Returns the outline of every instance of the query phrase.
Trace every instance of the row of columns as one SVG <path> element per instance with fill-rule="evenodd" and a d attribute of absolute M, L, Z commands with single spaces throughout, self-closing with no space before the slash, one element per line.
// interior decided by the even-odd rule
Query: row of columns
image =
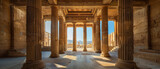
<path fill-rule="evenodd" d="M 118 61 L 116 64 L 117 67 L 124 69 L 133 69 L 137 66 L 136 65 L 133 61 L 133 11 L 132 0 L 120 0 L 119 3 L 119 15 L 118 34 L 119 37 L 118 42 L 119 46 L 118 55 Z M 23 67 L 23 69 L 30 69 L 28 68 L 35 69 L 39 69 L 44 67 L 44 65 L 42 61 L 41 60 L 41 38 L 41 4 L 42 6 L 41 0 L 27 0 L 27 53 L 26 62 Z M 52 10 L 51 15 L 51 53 L 50 57 L 54 57 L 54 58 L 59 56 L 59 52 L 61 52 L 59 47 L 58 32 L 58 11 L 57 7 L 53 6 L 52 5 L 51 10 Z M 108 43 L 108 7 L 106 6 L 105 5 L 102 9 L 102 53 L 101 55 L 105 57 L 109 57 L 108 50 L 109 52 Z M 76 30 L 75 23 L 73 23 L 73 30 L 74 28 L 73 37 L 73 51 L 76 51 Z M 99 33 L 99 25 L 97 25 L 96 28 L 97 29 L 95 35 L 96 38 L 100 39 L 99 35 L 100 33 L 97 34 L 98 31 Z M 98 41 L 96 44 L 96 40 L 98 39 L 94 39 L 95 46 L 97 46 L 94 48 L 98 51 L 99 50 L 98 46 L 98 44 L 100 48 L 100 45 Z M 86 44 L 86 36 L 84 37 L 85 41 L 84 43 Z M 84 51 L 86 47 L 87 46 L 84 46 Z M 85 27 L 84 32 L 86 31 L 86 28 Z M 65 37 L 61 37 L 59 38 L 63 38 Z M 87 35 L 86 34 L 86 33 L 83 34 Z M 62 47 L 61 50 L 63 50 Z M 83 26 L 86 27 L 85 25 Z M 62 41 L 61 39 L 60 41 Z M 63 46 L 63 43 L 62 44 Z"/>
<path fill-rule="evenodd" d="M 118 25 L 116 20 L 115 26 L 116 28 L 115 27 L 116 39 L 116 43 L 117 41 L 119 42 L 115 44 L 118 45 L 119 45 L 118 56 L 118 60 L 116 64 L 117 67 L 124 69 L 136 69 L 137 67 L 134 61 L 133 60 L 133 49 L 134 51 L 133 44 L 133 6 L 132 1 L 134 0 L 120 0 L 119 3 L 119 21 Z M 110 56 L 108 52 L 109 52 L 108 41 L 108 6 L 104 6 L 102 9 L 102 48 L 101 52 L 102 50 L 101 56 L 108 57 Z M 98 18 L 96 23 L 93 25 L 96 25 L 94 29 L 95 29 L 94 37 L 97 39 L 94 39 L 95 51 L 95 52 L 99 51 L 100 44 L 99 43 L 100 36 L 98 35 L 100 34 L 99 31 L 100 27 L 99 26 L 99 18 Z M 118 37 L 120 38 L 117 38 Z"/>
<path fill-rule="evenodd" d="M 87 51 L 87 31 L 86 22 L 84 22 L 83 33 L 83 40 L 84 46 L 83 51 Z M 73 22 L 73 51 L 77 51 L 76 46 L 77 43 L 76 38 L 76 22 Z"/>
<path fill-rule="evenodd" d="M 96 18 L 96 22 L 94 23 L 93 28 L 94 32 L 93 30 L 94 45 L 94 49 L 96 53 L 100 53 L 101 51 L 101 56 L 105 57 L 109 57 L 110 56 L 108 52 L 109 52 L 108 41 L 108 6 L 104 6 L 102 9 L 102 48 L 101 48 L 100 33 L 100 17 L 98 17 Z"/>
<path fill-rule="evenodd" d="M 66 51 L 67 45 L 67 28 L 66 23 L 65 25 L 62 15 L 61 17 L 58 17 L 58 9 L 56 6 L 51 6 L 51 53 L 50 57 L 54 58 L 59 57 L 59 54 L 64 54 L 64 51 Z M 59 18 L 59 40 L 58 37 L 58 18 Z"/>

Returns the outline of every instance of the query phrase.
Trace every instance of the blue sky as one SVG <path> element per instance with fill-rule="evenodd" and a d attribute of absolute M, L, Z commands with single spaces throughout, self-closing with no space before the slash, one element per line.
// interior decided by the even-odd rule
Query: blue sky
<path fill-rule="evenodd" d="M 80 41 L 78 40 L 83 41 L 83 27 L 77 27 L 77 33 L 76 31 L 77 37 L 77 41 Z M 73 27 L 68 27 L 67 30 L 67 40 L 73 40 Z M 110 33 L 114 32 L 114 21 L 109 21 L 108 24 L 108 34 L 112 34 Z M 87 27 L 87 41 L 92 41 L 92 27 Z M 51 21 L 46 21 L 45 24 L 46 22 L 45 27 L 45 31 L 51 33 Z M 100 26 L 102 28 L 102 21 L 99 23 L 101 23 Z M 102 29 L 99 30 L 101 30 L 101 35 L 102 33 Z M 102 38 L 102 35 L 101 36 Z"/>

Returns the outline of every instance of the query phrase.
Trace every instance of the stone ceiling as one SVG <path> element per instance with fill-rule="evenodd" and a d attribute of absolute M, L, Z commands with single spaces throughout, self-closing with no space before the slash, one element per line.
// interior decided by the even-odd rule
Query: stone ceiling
<path fill-rule="evenodd" d="M 65 19 L 69 21 L 67 22 L 71 22 L 72 20 L 77 21 L 86 21 L 91 22 L 91 21 L 93 22 L 94 21 L 94 17 L 96 16 L 100 16 L 101 18 L 101 11 L 102 7 L 107 5 L 109 7 L 108 12 L 108 16 L 110 17 L 114 17 L 118 15 L 118 9 L 117 4 L 118 6 L 118 0 L 42 0 L 42 16 L 43 14 L 44 18 L 49 19 L 51 18 L 51 9 L 50 5 L 54 5 L 53 4 L 58 7 L 59 11 L 58 9 L 58 14 L 59 16 L 63 16 L 64 18 Z M 26 5 L 26 0 L 13 0 L 13 3 L 18 6 L 22 6 Z M 134 0 L 134 5 L 139 6 L 146 4 L 146 1 L 144 0 Z"/>

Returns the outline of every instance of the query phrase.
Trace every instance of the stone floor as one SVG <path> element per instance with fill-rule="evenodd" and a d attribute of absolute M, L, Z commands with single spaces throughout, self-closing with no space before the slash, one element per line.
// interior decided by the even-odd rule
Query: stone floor
<path fill-rule="evenodd" d="M 88 49 L 89 52 L 83 52 L 82 49 L 78 49 L 78 51 L 76 52 L 72 52 L 71 49 L 67 49 L 69 50 L 64 53 L 66 54 L 61 54 L 59 58 L 49 58 L 50 54 L 50 52 L 48 51 L 44 51 L 42 52 L 42 56 L 43 62 L 44 62 L 46 66 L 45 69 L 119 69 L 115 67 L 116 58 L 118 58 L 115 55 L 114 51 L 110 52 L 110 53 L 112 57 L 108 58 L 100 57 L 99 55 L 101 54 L 97 53 L 95 53 L 91 50 L 93 49 Z M 0 69 L 21 69 L 22 66 L 25 61 L 25 57 L 19 57 L 17 58 L 0 58 Z M 135 58 L 135 60 L 138 66 L 142 69 L 160 69 L 160 65 L 158 64 L 152 63 L 149 61 L 138 58 Z"/>

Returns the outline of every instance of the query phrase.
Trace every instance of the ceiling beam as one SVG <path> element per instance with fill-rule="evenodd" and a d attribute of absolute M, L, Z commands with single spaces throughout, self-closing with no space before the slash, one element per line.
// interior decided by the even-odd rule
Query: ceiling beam
<path fill-rule="evenodd" d="M 55 4 L 53 5 L 57 4 L 57 0 L 49 0 L 47 1 L 51 4 Z"/>
<path fill-rule="evenodd" d="M 57 6 L 61 6 L 62 8 L 65 7 L 71 7 L 69 6 L 73 7 L 77 7 L 76 6 L 84 8 L 86 7 L 90 7 L 91 9 L 92 6 L 96 8 L 103 6 L 109 5 L 110 6 L 118 6 L 118 0 L 114 0 L 110 2 L 112 3 L 108 4 L 103 4 L 103 2 L 97 1 L 97 2 L 93 0 L 93 2 L 58 2 L 60 1 L 58 0 L 59 1 L 55 0 L 42 0 L 42 6 L 48 6 L 52 4 L 56 4 Z M 148 2 L 145 0 L 133 0 L 133 5 L 136 6 L 143 6 L 147 4 Z M 26 0 L 13 0 L 13 2 L 12 0 L 13 4 L 14 4 L 18 6 L 26 6 Z M 62 0 L 64 1 L 66 0 Z"/>

